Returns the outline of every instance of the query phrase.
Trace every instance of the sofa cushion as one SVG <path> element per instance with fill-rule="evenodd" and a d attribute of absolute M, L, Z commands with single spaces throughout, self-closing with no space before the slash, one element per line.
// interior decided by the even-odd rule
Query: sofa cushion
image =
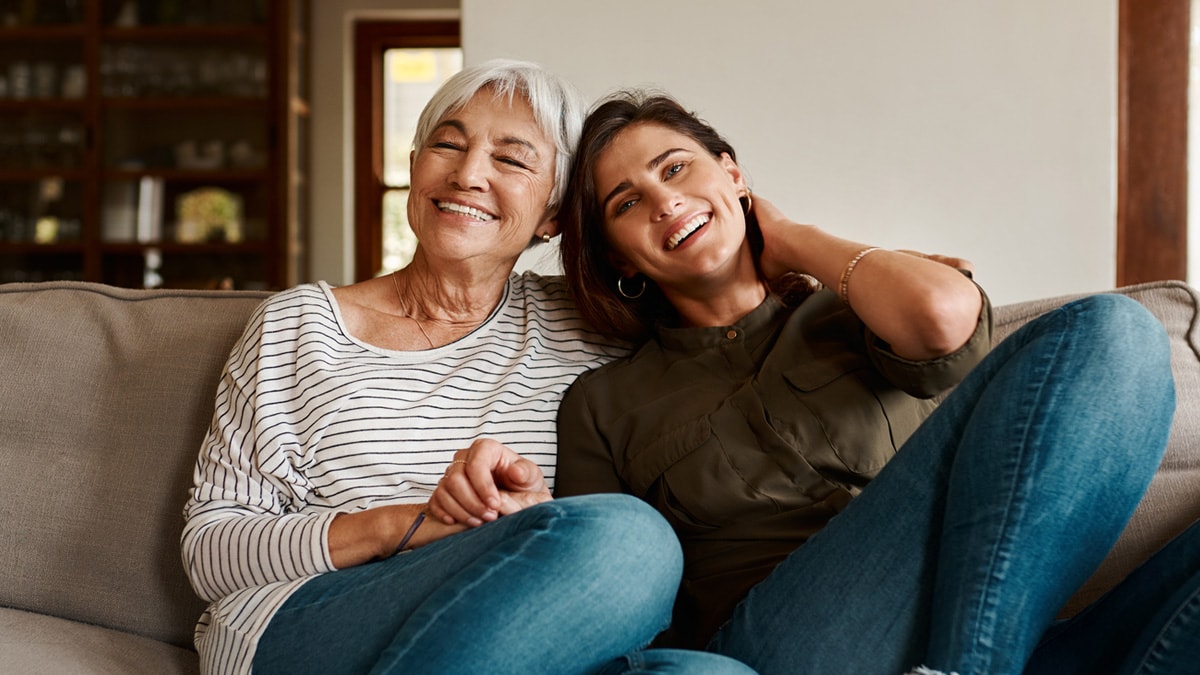
<path fill-rule="evenodd" d="M 212 415 L 217 377 L 231 347 L 255 307 L 269 294 L 256 292 L 130 290 L 78 282 L 0 285 L 0 431 L 0 604 L 117 629 L 191 648 L 193 627 L 203 608 L 184 575 L 179 550 L 183 506 L 202 437 Z"/>
<path fill-rule="evenodd" d="M 1115 584 L 1137 565 L 1200 516 L 1200 329 L 1197 325 L 1197 310 L 1200 305 L 1200 297 L 1194 289 L 1179 281 L 1163 281 L 1125 287 L 1115 290 L 1142 303 L 1165 325 L 1170 339 L 1172 366 L 1176 389 L 1176 414 L 1163 463 L 1138 509 L 1107 559 L 1065 608 L 1064 614 L 1073 614 Z M 995 340 L 1002 339 L 1031 319 L 1080 296 L 1073 295 L 1002 306 L 995 310 Z"/>
<path fill-rule="evenodd" d="M 192 675 L 199 672 L 199 663 L 194 651 L 143 637 L 90 625 L 13 609 L 0 609 L 0 663 L 6 673 L 20 673 L 24 675 L 61 675 L 67 673 L 74 675 Z"/>

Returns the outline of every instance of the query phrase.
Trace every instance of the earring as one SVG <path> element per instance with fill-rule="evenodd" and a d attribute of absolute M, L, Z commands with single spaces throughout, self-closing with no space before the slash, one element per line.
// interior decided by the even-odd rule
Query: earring
<path fill-rule="evenodd" d="M 625 277 L 618 277 L 617 282 L 617 289 L 620 295 L 626 299 L 633 300 L 640 298 L 644 293 L 646 289 L 646 280 L 643 276 L 641 279 L 641 287 L 636 291 L 638 292 L 632 294 L 625 290 L 622 283 L 627 280 Z"/>
<path fill-rule="evenodd" d="M 752 208 L 752 199 L 751 190 L 747 186 L 745 196 L 744 194 L 745 201 L 744 212 L 748 216 Z"/>
<path fill-rule="evenodd" d="M 547 232 L 543 232 L 540 236 L 542 242 L 545 243 L 549 243 L 551 240 L 551 235 Z"/>

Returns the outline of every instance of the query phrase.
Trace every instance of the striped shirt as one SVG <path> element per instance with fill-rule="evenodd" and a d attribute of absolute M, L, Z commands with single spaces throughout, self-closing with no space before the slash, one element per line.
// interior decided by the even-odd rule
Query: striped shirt
<path fill-rule="evenodd" d="M 195 640 L 204 673 L 249 673 L 256 644 L 276 610 L 308 579 L 333 570 L 326 535 L 335 514 L 390 504 L 426 502 L 454 453 L 480 437 L 494 438 L 540 465 L 551 488 L 555 470 L 557 410 L 564 392 L 579 374 L 624 354 L 622 346 L 587 330 L 570 302 L 563 279 L 527 273 L 511 276 L 500 304 L 476 330 L 449 345 L 426 351 L 391 351 L 363 343 L 348 333 L 329 284 L 305 284 L 272 296 L 257 309 L 230 356 L 218 386 L 213 419 L 198 457 L 182 540 L 183 562 L 196 592 L 210 604 L 197 625 Z"/>

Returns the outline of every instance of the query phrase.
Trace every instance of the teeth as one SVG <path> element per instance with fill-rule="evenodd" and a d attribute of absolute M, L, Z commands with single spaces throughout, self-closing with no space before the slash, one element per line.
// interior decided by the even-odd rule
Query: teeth
<path fill-rule="evenodd" d="M 462 214 L 484 221 L 489 221 L 495 219 L 492 215 L 471 207 L 451 202 L 438 202 L 437 206 L 440 210 L 449 212 Z"/>
<path fill-rule="evenodd" d="M 680 230 L 671 236 L 668 241 L 666 246 L 667 250 L 673 250 L 684 240 L 691 234 L 709 221 L 708 215 L 702 215 L 697 217 L 688 223 Z"/>

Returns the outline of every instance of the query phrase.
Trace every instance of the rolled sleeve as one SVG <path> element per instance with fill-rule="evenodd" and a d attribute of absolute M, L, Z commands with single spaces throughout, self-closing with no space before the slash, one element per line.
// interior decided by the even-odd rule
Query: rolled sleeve
<path fill-rule="evenodd" d="M 912 396 L 923 398 L 931 398 L 943 393 L 957 385 L 986 355 L 992 347 L 993 316 L 991 302 L 981 287 L 982 304 L 975 331 L 962 347 L 951 353 L 931 360 L 913 361 L 896 355 L 887 343 L 870 332 L 867 336 L 868 354 L 875 368 L 894 385 Z"/>

